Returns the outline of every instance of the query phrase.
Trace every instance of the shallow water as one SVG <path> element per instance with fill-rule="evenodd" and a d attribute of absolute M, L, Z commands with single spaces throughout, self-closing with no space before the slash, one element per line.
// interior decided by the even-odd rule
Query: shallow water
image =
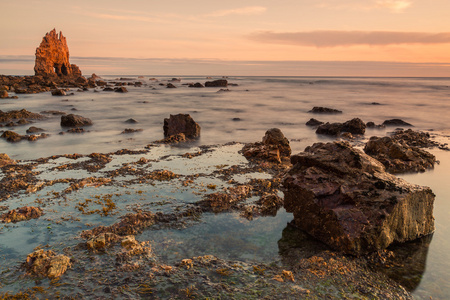
<path fill-rule="evenodd" d="M 58 97 L 45 93 L 33 95 L 19 95 L 19 100 L 0 100 L 1 111 L 25 109 L 34 112 L 54 110 L 78 114 L 92 119 L 94 123 L 85 134 L 61 134 L 60 116 L 52 115 L 31 125 L 43 128 L 51 137 L 33 142 L 24 141 L 14 144 L 0 140 L 0 150 L 14 159 L 27 160 L 67 153 L 113 152 L 119 149 L 140 149 L 155 140 L 163 138 L 162 121 L 171 114 L 188 113 L 202 126 L 201 139 L 185 145 L 154 147 L 147 154 L 117 156 L 97 174 L 91 174 L 84 170 L 57 171 L 54 167 L 72 162 L 62 157 L 36 167 L 40 180 L 53 180 L 65 178 L 107 177 L 106 172 L 137 161 L 143 156 L 151 161 L 141 168 L 167 169 L 183 176 L 199 173 L 205 174 L 194 181 L 193 187 L 187 189 L 178 181 L 149 184 L 128 184 L 133 177 L 117 177 L 117 186 L 88 187 L 61 198 L 53 193 L 63 191 L 69 185 L 57 184 L 30 195 L 25 194 L 2 203 L 11 209 L 37 203 L 46 210 L 46 215 L 36 220 L 14 224 L 3 225 L 0 230 L 0 273 L 16 268 L 36 246 L 49 244 L 53 249 L 61 251 L 80 242 L 78 233 L 99 224 L 110 225 L 127 212 L 140 209 L 170 213 L 187 204 L 198 201 L 207 192 L 207 184 L 215 184 L 218 189 L 229 185 L 211 174 L 219 168 L 245 164 L 246 160 L 238 154 L 241 144 L 225 146 L 191 159 L 179 158 L 180 154 L 200 151 L 199 145 L 221 144 L 232 141 L 245 142 L 259 142 L 267 129 L 277 127 L 290 139 L 294 154 L 317 141 L 331 141 L 328 137 L 317 136 L 312 129 L 303 124 L 311 118 L 332 122 L 343 122 L 356 117 L 379 124 L 387 119 L 400 118 L 414 125 L 414 130 L 431 130 L 444 142 L 449 142 L 450 124 L 444 112 L 450 111 L 450 78 L 365 78 L 245 77 L 227 78 L 238 86 L 229 86 L 227 92 L 218 92 L 219 88 L 189 88 L 181 84 L 189 82 L 206 82 L 205 78 L 184 76 L 176 89 L 168 89 L 158 83 L 167 83 L 168 77 L 160 78 L 156 81 L 134 77 L 134 81 L 144 81 L 143 87 L 127 86 L 128 93 L 103 92 L 99 89 L 81 92 L 72 89 L 73 95 Z M 288 263 L 297 256 L 306 256 L 323 246 L 292 230 L 287 224 L 293 216 L 280 209 L 276 217 L 263 217 L 249 221 L 233 213 L 204 215 L 201 220 L 182 229 L 145 230 L 138 238 L 153 241 L 156 254 L 169 262 L 196 255 L 212 254 L 229 259 L 281 263 Z M 419 260 L 425 267 L 416 274 L 419 278 L 418 283 L 412 287 L 414 296 L 420 299 L 445 299 L 450 293 L 450 286 L 447 281 L 450 275 L 450 244 L 447 239 L 450 235 L 450 191 L 447 182 L 450 175 L 450 152 L 432 150 L 442 164 L 422 174 L 408 174 L 400 176 L 410 182 L 430 186 L 436 195 L 435 207 L 436 231 Z M 76 207 L 81 201 L 109 195 L 118 205 L 111 216 L 83 215 Z M 315 106 L 324 106 L 342 110 L 342 115 L 313 115 L 307 112 Z M 252 178 L 267 178 L 268 174 L 250 173 L 233 177 L 237 182 L 244 183 Z M 368 129 L 365 136 L 384 135 L 395 128 Z M 8 274 L 0 282 L 0 290 L 13 289 Z M 120 134 L 125 128 L 144 129 L 132 134 Z M 26 126 L 7 128 L 25 134 Z M 137 124 L 124 123 L 129 117 L 138 120 Z M 294 240 L 309 240 L 301 245 Z M 104 77 L 111 81 L 116 77 Z"/>

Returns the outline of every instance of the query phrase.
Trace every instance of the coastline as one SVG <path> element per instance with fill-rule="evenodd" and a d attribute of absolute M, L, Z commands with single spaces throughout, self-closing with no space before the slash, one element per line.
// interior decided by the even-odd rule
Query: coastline
<path fill-rule="evenodd" d="M 119 244 L 113 244 L 110 249 L 99 254 L 90 252 L 79 238 L 81 230 L 87 230 L 99 224 L 108 225 L 116 224 L 128 213 L 151 212 L 151 226 L 145 232 L 170 228 L 181 229 L 200 223 L 204 215 L 213 216 L 209 211 L 198 211 L 198 199 L 221 188 L 240 186 L 235 176 L 247 174 L 253 179 L 253 190 L 259 191 L 243 204 L 217 213 L 230 215 L 247 220 L 251 216 L 256 219 L 271 218 L 259 212 L 249 214 L 248 205 L 257 205 L 254 197 L 268 191 L 278 194 L 283 170 L 270 164 L 248 162 L 239 152 L 243 145 L 230 143 L 217 146 L 203 146 L 191 148 L 164 146 L 150 146 L 146 149 L 75 155 L 64 155 L 21 161 L 9 171 L 16 179 L 12 180 L 11 188 L 17 188 L 16 193 L 2 199 L 12 208 L 19 207 L 19 203 L 41 203 L 47 208 L 45 219 L 30 220 L 36 230 L 46 237 L 37 242 L 41 245 L 48 241 L 49 248 L 74 258 L 73 267 L 56 282 L 44 278 L 43 285 L 33 288 L 25 277 L 23 288 L 13 287 L 14 293 L 27 292 L 38 297 L 55 291 L 66 292 L 73 296 L 70 290 L 82 295 L 113 297 L 126 295 L 163 297 L 175 292 L 179 297 L 219 297 L 252 295 L 256 298 L 265 295 L 274 298 L 299 297 L 314 299 L 328 295 L 335 298 L 348 295 L 383 298 L 388 296 L 407 299 L 412 296 L 399 284 L 370 268 L 374 265 L 389 265 L 390 258 L 387 252 L 364 258 L 351 257 L 330 251 L 326 247 L 317 252 L 300 249 L 304 256 L 281 258 L 281 265 L 269 263 L 209 257 L 207 253 L 199 253 L 179 260 L 171 265 L 158 257 L 158 248 L 151 243 L 144 245 L 153 251 L 122 255 L 124 251 Z M 114 196 L 117 203 L 122 196 L 128 200 L 114 215 L 101 215 Z M 160 193 L 167 198 L 147 206 L 145 210 L 127 194 L 127 190 L 135 197 L 150 199 L 158 198 Z M 21 277 L 22 271 L 11 271 L 12 265 L 4 273 L 4 290 L 12 287 L 9 283 Z M 426 258 L 428 243 L 425 239 L 415 251 L 422 261 Z M 87 271 L 98 283 L 95 287 L 79 276 Z M 70 233 L 70 246 L 59 246 L 60 242 L 65 240 L 58 231 Z M 13 239 L 14 226 L 2 226 L 3 235 Z M 287 225 L 284 231 L 297 236 L 302 234 Z M 279 251 L 283 252 L 280 245 L 293 243 L 289 236 L 286 242 L 278 242 Z M 14 184 L 14 180 L 22 179 L 25 184 Z M 71 210 L 80 216 L 67 215 Z M 110 182 L 99 178 L 114 178 Z M 123 191 L 117 191 L 117 187 L 124 187 Z M 123 277 L 130 278 L 125 282 L 121 281 Z M 155 206 L 160 214 L 153 212 Z M 4 170 L 2 180 L 7 176 Z M 25 258 L 22 253 L 16 257 Z M 186 193 L 194 195 L 186 198 Z M 52 238 L 55 233 L 59 238 Z"/>

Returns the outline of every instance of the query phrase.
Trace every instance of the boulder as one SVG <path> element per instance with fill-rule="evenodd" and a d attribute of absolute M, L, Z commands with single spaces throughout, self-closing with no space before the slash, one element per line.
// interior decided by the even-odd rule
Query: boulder
<path fill-rule="evenodd" d="M 168 83 L 166 87 L 169 88 L 177 88 L 174 84 L 170 83 Z"/>
<path fill-rule="evenodd" d="M 434 230 L 433 205 L 435 196 L 429 188 L 410 184 L 386 172 L 384 167 L 381 163 L 359 150 L 354 148 L 347 142 L 335 142 L 333 143 L 318 143 L 306 148 L 304 152 L 290 157 L 293 166 L 283 180 L 285 198 L 284 205 L 287 211 L 294 213 L 294 223 L 309 234 L 335 249 L 349 254 L 360 255 L 384 249 L 394 242 L 404 242 L 431 234 Z"/>
<path fill-rule="evenodd" d="M 202 84 L 198 82 L 194 84 L 189 84 L 188 88 L 189 87 L 198 88 L 202 88 L 206 87 Z"/>
<path fill-rule="evenodd" d="M 404 140 L 393 137 L 376 137 L 374 136 L 367 142 L 364 148 L 365 153 L 373 157 L 382 163 L 388 172 L 392 173 L 415 172 L 423 172 L 427 169 L 433 168 L 436 161 L 435 156 L 428 152 L 417 147 L 411 147 Z"/>
<path fill-rule="evenodd" d="M 8 131 L 3 132 L 3 135 L 2 133 L 1 138 L 3 138 L 7 140 L 9 142 L 18 142 L 22 140 L 23 136 L 15 132 L 7 130 Z"/>
<path fill-rule="evenodd" d="M 324 107 L 313 107 L 313 109 L 307 112 L 312 113 L 330 114 L 335 114 L 342 113 L 342 111 L 335 109 Z"/>
<path fill-rule="evenodd" d="M 385 120 L 382 124 L 382 125 L 387 126 L 413 126 L 413 125 L 400 119 L 392 119 L 388 120 Z"/>
<path fill-rule="evenodd" d="M 228 81 L 224 79 L 219 79 L 221 80 L 209 81 L 205 82 L 205 87 L 227 87 L 228 85 Z"/>
<path fill-rule="evenodd" d="M 127 93 L 128 91 L 126 87 L 118 87 L 114 89 L 114 92 L 123 93 Z"/>
<path fill-rule="evenodd" d="M 201 128 L 199 124 L 194 121 L 192 117 L 188 114 L 178 114 L 176 115 L 170 115 L 170 117 L 164 119 L 164 124 L 163 128 L 165 137 L 176 135 L 182 133 L 188 138 L 198 138 L 200 135 Z"/>
<path fill-rule="evenodd" d="M 0 90 L 0 97 L 1 99 L 5 99 L 9 97 L 8 92 L 5 90 Z"/>
<path fill-rule="evenodd" d="M 306 121 L 305 125 L 310 126 L 319 126 L 325 123 L 314 118 L 312 118 L 307 122 Z"/>
<path fill-rule="evenodd" d="M 359 118 L 355 118 L 353 119 L 348 121 L 344 123 L 330 123 L 328 122 L 319 126 L 316 131 L 317 134 L 322 134 L 336 136 L 342 133 L 343 132 L 345 132 L 353 134 L 364 134 L 365 132 L 366 126 L 364 122 L 360 119 Z"/>
<path fill-rule="evenodd" d="M 64 255 L 57 255 L 51 250 L 46 251 L 42 249 L 35 251 L 27 256 L 26 262 L 23 265 L 29 275 L 41 277 L 47 277 L 51 279 L 60 277 L 65 273 L 67 269 L 71 267 L 71 262 L 70 258 Z"/>
<path fill-rule="evenodd" d="M 51 92 L 52 96 L 65 96 L 66 94 L 66 92 L 62 89 L 56 89 Z"/>
<path fill-rule="evenodd" d="M 272 128 L 267 131 L 261 142 L 254 143 L 250 143 L 245 145 L 242 150 L 243 155 L 247 158 L 253 158 L 265 160 L 271 162 L 280 163 L 284 160 L 288 160 L 290 156 L 291 152 L 290 144 L 288 140 L 283 134 L 280 129 L 276 128 Z"/>
<path fill-rule="evenodd" d="M 83 117 L 79 115 L 69 114 L 70 115 L 65 115 L 61 116 L 61 126 L 64 127 L 77 127 L 88 126 L 93 125 L 93 122 L 88 118 Z"/>

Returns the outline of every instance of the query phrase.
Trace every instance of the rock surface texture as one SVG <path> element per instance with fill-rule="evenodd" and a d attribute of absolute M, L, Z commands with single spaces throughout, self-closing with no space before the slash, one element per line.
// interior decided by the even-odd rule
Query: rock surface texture
<path fill-rule="evenodd" d="M 66 39 L 61 32 L 57 34 L 55 28 L 44 36 L 40 45 L 36 50 L 36 54 L 34 71 L 36 76 L 51 77 L 64 77 L 64 76 L 77 78 L 82 76 L 80 69 L 75 65 L 69 63 L 69 51 Z"/>
<path fill-rule="evenodd" d="M 337 250 L 356 255 L 364 254 L 386 248 L 394 242 L 404 242 L 430 234 L 434 231 L 433 205 L 435 196 L 429 188 L 410 184 L 386 172 L 384 166 L 376 160 L 351 146 L 346 142 L 335 142 L 333 143 L 318 143 L 306 148 L 304 152 L 291 157 L 292 168 L 283 180 L 286 210 L 293 213 L 295 225 Z"/>
<path fill-rule="evenodd" d="M 170 117 L 164 119 L 164 124 L 163 128 L 164 132 L 164 136 L 167 137 L 175 135 L 182 133 L 188 138 L 196 138 L 200 136 L 201 128 L 199 124 L 194 121 L 192 117 L 188 114 L 178 114 L 176 115 L 170 115 Z"/>
<path fill-rule="evenodd" d="M 273 162 L 279 163 L 283 160 L 288 160 L 290 156 L 291 152 L 290 144 L 288 139 L 283 134 L 279 128 L 273 128 L 266 131 L 265 135 L 262 139 L 262 142 L 252 143 L 247 144 L 243 147 L 242 151 L 245 157 L 250 158 L 254 158 L 261 159 Z"/>
<path fill-rule="evenodd" d="M 77 127 L 88 126 L 93 125 L 93 122 L 88 118 L 83 117 L 79 115 L 69 114 L 70 115 L 65 115 L 61 116 L 61 121 L 60 125 L 63 127 Z"/>

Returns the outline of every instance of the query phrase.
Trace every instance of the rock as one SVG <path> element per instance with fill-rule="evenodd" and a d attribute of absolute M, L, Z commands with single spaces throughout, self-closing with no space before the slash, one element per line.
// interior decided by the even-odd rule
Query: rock
<path fill-rule="evenodd" d="M 306 148 L 304 152 L 291 157 L 292 168 L 283 180 L 285 198 L 284 205 L 287 211 L 293 213 L 295 225 L 335 249 L 350 254 L 359 255 L 387 248 L 391 243 L 408 241 L 430 234 L 434 231 L 433 205 L 435 196 L 429 188 L 410 184 L 386 172 L 384 166 L 379 162 L 361 151 L 354 148 L 347 142 L 336 142 L 332 143 L 318 143 Z"/>
<path fill-rule="evenodd" d="M 124 122 L 130 124 L 135 124 L 139 122 L 132 118 L 128 119 Z"/>
<path fill-rule="evenodd" d="M 198 82 L 194 84 L 191 84 L 187 87 L 198 88 L 202 88 L 206 87 L 202 84 Z"/>
<path fill-rule="evenodd" d="M 5 90 L 0 90 L 0 97 L 1 99 L 8 98 L 9 98 L 8 92 Z"/>
<path fill-rule="evenodd" d="M 166 137 L 179 134 L 179 133 L 183 133 L 187 138 L 198 138 L 200 135 L 201 128 L 199 124 L 195 122 L 189 114 L 178 114 L 176 115 L 170 115 L 170 117 L 164 119 L 164 124 L 163 128 L 164 132 L 164 136 Z"/>
<path fill-rule="evenodd" d="M 55 90 L 54 90 L 51 92 L 52 96 L 65 96 L 66 94 L 67 93 L 63 90 L 61 89 L 57 89 Z"/>
<path fill-rule="evenodd" d="M 310 126 L 318 126 L 324 124 L 324 122 L 322 122 L 316 119 L 312 118 L 307 122 L 306 121 L 305 125 Z"/>
<path fill-rule="evenodd" d="M 423 172 L 427 169 L 433 168 L 436 161 L 435 156 L 428 152 L 417 147 L 410 147 L 404 140 L 393 137 L 371 137 L 369 141 L 366 144 L 364 148 L 365 153 L 380 161 L 385 167 L 388 172 L 392 173 L 415 172 Z"/>
<path fill-rule="evenodd" d="M 109 92 L 114 91 L 114 89 L 110 87 L 106 87 L 102 90 L 105 91 Z"/>
<path fill-rule="evenodd" d="M 364 122 L 360 119 L 359 118 L 355 118 L 353 119 L 348 121 L 343 124 L 341 131 L 343 132 L 347 132 L 353 134 L 359 134 L 363 135 L 365 132 L 366 126 Z"/>
<path fill-rule="evenodd" d="M 30 134 L 31 133 L 35 133 L 44 131 L 44 129 L 33 126 L 32 126 L 26 130 L 26 133 Z"/>
<path fill-rule="evenodd" d="M 80 69 L 75 65 L 69 63 L 69 51 L 66 39 L 61 33 L 57 34 L 55 28 L 44 36 L 40 45 L 36 50 L 36 54 L 34 71 L 36 76 L 49 77 L 70 77 L 77 78 L 82 76 Z"/>
<path fill-rule="evenodd" d="M 0 220 L 4 223 L 8 223 L 13 222 L 13 223 L 22 221 L 27 220 L 38 218 L 43 214 L 43 210 L 41 208 L 26 206 L 20 208 L 14 209 L 0 216 Z"/>
<path fill-rule="evenodd" d="M 400 119 L 391 119 L 389 120 L 385 120 L 382 124 L 382 125 L 389 126 L 413 126 L 413 125 L 404 121 Z"/>
<path fill-rule="evenodd" d="M 220 79 L 222 80 L 209 81 L 205 82 L 205 87 L 227 87 L 228 85 L 228 81 L 224 79 Z"/>
<path fill-rule="evenodd" d="M 71 267 L 70 258 L 64 255 L 57 255 L 51 250 L 46 251 L 42 249 L 40 249 L 28 255 L 26 261 L 23 265 L 29 275 L 41 277 L 47 277 L 51 279 L 60 277 L 65 273 L 67 269 Z"/>
<path fill-rule="evenodd" d="M 342 123 L 331 123 L 327 122 L 327 123 L 320 125 L 316 130 L 316 134 L 322 134 L 326 135 L 337 136 L 340 134 L 342 127 Z"/>
<path fill-rule="evenodd" d="M 8 122 L 13 120 L 26 119 L 26 120 L 33 119 L 42 119 L 46 118 L 42 115 L 35 113 L 30 112 L 25 109 L 21 109 L 23 110 L 16 110 L 5 112 L 4 112 L 0 110 L 0 123 Z"/>
<path fill-rule="evenodd" d="M 114 92 L 123 93 L 127 93 L 128 91 L 126 87 L 118 87 L 114 89 Z"/>
<path fill-rule="evenodd" d="M 330 114 L 332 114 L 342 113 L 342 111 L 335 109 L 324 107 L 313 107 L 313 109 L 307 112 L 312 113 Z"/>
<path fill-rule="evenodd" d="M 288 140 L 283 134 L 279 128 L 273 128 L 268 130 L 263 138 L 261 143 L 250 143 L 245 145 L 242 150 L 243 155 L 247 158 L 253 158 L 265 160 L 272 162 L 279 163 L 290 158 L 291 151 L 290 145 Z"/>
<path fill-rule="evenodd" d="M 178 134 L 169 136 L 161 140 L 154 141 L 154 143 L 161 144 L 173 144 L 187 141 L 185 134 L 181 133 Z"/>
<path fill-rule="evenodd" d="M 4 133 L 1 136 L 1 138 L 3 138 L 7 140 L 9 142 L 18 142 L 22 140 L 23 136 L 15 132 L 11 131 L 7 130 L 9 131 L 2 132 Z"/>
<path fill-rule="evenodd" d="M 337 136 L 341 134 L 341 132 L 347 132 L 353 134 L 364 134 L 365 132 L 366 126 L 364 122 L 360 119 L 359 118 L 355 118 L 353 119 L 348 121 L 344 123 L 330 123 L 328 122 L 319 126 L 316 131 L 317 134 L 323 134 L 328 135 Z"/>
<path fill-rule="evenodd" d="M 122 134 L 128 134 L 132 133 L 141 132 L 144 130 L 142 129 L 135 129 L 128 128 L 124 129 L 121 133 Z"/>
<path fill-rule="evenodd" d="M 107 232 L 105 233 L 101 233 L 98 235 L 90 238 L 86 243 L 87 248 L 95 252 L 96 251 L 103 251 L 114 243 L 118 242 L 121 238 L 121 237 L 113 233 Z"/>
<path fill-rule="evenodd" d="M 4 153 L 0 153 L 0 168 L 8 165 L 15 164 L 17 163 L 14 160 L 10 159 L 10 157 L 6 154 Z"/>
<path fill-rule="evenodd" d="M 174 84 L 170 83 L 169 83 L 165 86 L 168 88 L 177 88 Z"/>
<path fill-rule="evenodd" d="M 77 127 L 88 126 L 93 125 L 93 122 L 88 118 L 83 117 L 79 115 L 69 114 L 70 115 L 65 115 L 61 116 L 61 126 L 64 127 Z"/>

